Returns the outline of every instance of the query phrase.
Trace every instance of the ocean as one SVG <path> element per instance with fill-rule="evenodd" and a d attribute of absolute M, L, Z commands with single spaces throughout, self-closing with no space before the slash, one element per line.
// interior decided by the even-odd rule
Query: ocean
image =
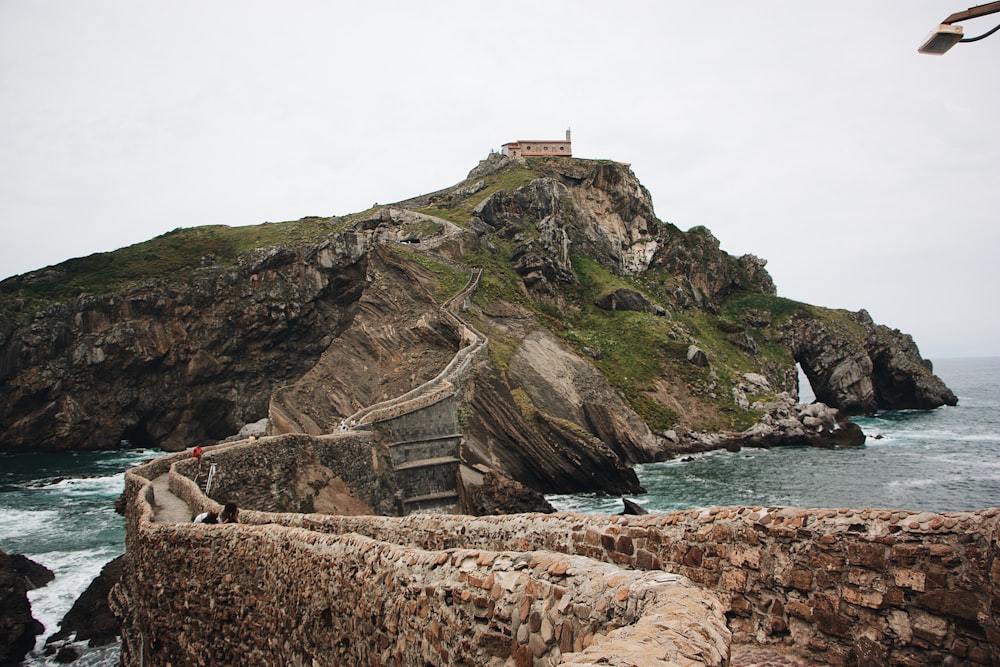
<path fill-rule="evenodd" d="M 1000 507 L 1000 357 L 981 358 L 943 359 L 934 363 L 935 372 L 957 394 L 960 404 L 929 411 L 887 411 L 854 420 L 866 434 L 866 444 L 859 448 L 820 449 L 816 448 L 745 449 L 734 453 L 718 451 L 670 461 L 637 466 L 637 473 L 647 493 L 630 497 L 650 513 L 719 505 L 882 508 L 910 509 L 940 512 Z M 549 495 L 548 499 L 558 510 L 590 513 L 617 514 L 624 508 L 620 497 L 599 494 Z M 813 397 L 805 378 L 800 376 L 801 400 L 808 403 Z"/>
<path fill-rule="evenodd" d="M 636 470 L 647 493 L 630 497 L 651 513 L 716 505 L 787 505 L 807 507 L 874 507 L 940 511 L 955 511 L 1000 506 L 1000 357 L 976 359 L 944 359 L 935 362 L 935 371 L 959 397 L 959 405 L 930 411 L 891 411 L 855 420 L 869 437 L 864 447 L 837 449 L 786 448 L 712 452 L 681 460 L 638 466 Z M 21 553 L 55 571 L 56 579 L 47 586 L 30 593 L 33 615 L 47 627 L 26 664 L 33 667 L 56 665 L 40 654 L 46 637 L 58 630 L 59 621 L 104 565 L 124 551 L 124 519 L 114 512 L 114 504 L 123 489 L 125 469 L 161 454 L 158 450 L 126 449 L 102 453 L 0 454 L 0 548 L 9 553 Z M 558 510 L 611 514 L 623 511 L 620 496 L 577 494 L 547 496 Z M 74 664 L 83 667 L 111 667 L 117 663 L 117 646 L 91 650 L 80 646 L 82 657 Z M 811 400 L 811 392 L 803 385 L 803 400 Z"/>
<path fill-rule="evenodd" d="M 86 452 L 51 454 L 0 454 L 0 549 L 9 554 L 21 553 L 52 570 L 57 577 L 46 586 L 29 592 L 33 616 L 45 626 L 45 632 L 36 641 L 35 651 L 24 664 L 31 666 L 56 665 L 55 661 L 42 656 L 45 638 L 58 631 L 61 619 L 106 563 L 124 552 L 124 518 L 115 512 L 115 502 L 124 489 L 124 470 L 161 454 L 160 450 L 124 449 L 111 452 Z M 89 650 L 84 644 L 78 648 L 83 656 L 73 664 L 83 667 L 110 667 L 117 664 L 117 645 Z"/>

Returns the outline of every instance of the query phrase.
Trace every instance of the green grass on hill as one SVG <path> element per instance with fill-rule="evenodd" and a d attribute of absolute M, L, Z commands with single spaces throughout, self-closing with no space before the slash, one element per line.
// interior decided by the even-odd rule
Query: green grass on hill
<path fill-rule="evenodd" d="M 113 251 L 77 258 L 37 271 L 10 278 L 0 283 L 0 299 L 21 298 L 41 305 L 74 297 L 83 293 L 99 294 L 111 292 L 149 280 L 184 281 L 199 267 L 208 264 L 232 267 L 240 255 L 256 248 L 284 244 L 293 245 L 318 242 L 336 231 L 341 225 L 337 219 L 311 217 L 295 221 L 240 227 L 218 225 L 176 229 L 147 241 Z"/>
<path fill-rule="evenodd" d="M 471 276 L 471 271 L 463 271 L 414 251 L 396 247 L 393 251 L 410 261 L 419 265 L 433 273 L 438 278 L 434 297 L 437 304 L 442 304 L 460 292 L 468 283 Z"/>
<path fill-rule="evenodd" d="M 472 195 L 458 202 L 440 202 L 418 210 L 420 212 L 442 218 L 463 226 L 468 226 L 473 211 L 480 203 L 493 194 L 501 190 L 513 191 L 538 178 L 538 174 L 529 167 L 516 166 L 488 175 L 482 179 L 485 183 L 486 187 Z M 462 183 L 459 187 L 470 185 L 477 181 L 467 182 Z"/>

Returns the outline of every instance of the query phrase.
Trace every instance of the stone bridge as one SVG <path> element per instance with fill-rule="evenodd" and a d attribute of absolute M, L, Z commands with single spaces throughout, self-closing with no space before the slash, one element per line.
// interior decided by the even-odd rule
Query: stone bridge
<path fill-rule="evenodd" d="M 113 591 L 112 602 L 123 619 L 123 665 L 201 664 L 330 665 L 749 665 L 743 657 L 761 648 L 794 648 L 799 657 L 761 664 L 910 665 L 1000 665 L 1000 564 L 997 533 L 1000 510 L 942 514 L 887 510 L 720 507 L 644 516 L 524 515 L 477 517 L 437 514 L 356 517 L 242 509 L 240 524 L 153 523 L 153 480 L 167 475 L 170 489 L 196 512 L 220 508 L 193 480 L 198 463 L 185 453 L 159 458 L 126 473 L 127 548 L 124 581 Z M 357 465 L 371 434 L 356 432 L 340 437 L 280 436 L 207 448 L 205 457 L 246 472 L 254 494 L 280 493 L 280 477 L 306 454 L 331 464 L 357 464 L 355 487 L 373 506 L 386 491 L 374 467 Z"/>

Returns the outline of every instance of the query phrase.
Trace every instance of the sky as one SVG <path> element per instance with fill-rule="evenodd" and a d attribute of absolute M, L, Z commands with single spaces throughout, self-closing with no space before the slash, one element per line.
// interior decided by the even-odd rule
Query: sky
<path fill-rule="evenodd" d="M 831 308 L 867 309 L 875 321 L 912 335 L 925 358 L 1000 356 L 1000 127 L 1000 33 L 939 56 L 918 55 L 916 48 L 943 18 L 970 5 L 960 0 L 843 0 L 836 2 L 700 0 L 365 1 L 304 1 L 0 0 L 0 279 L 77 257 L 138 243 L 173 229 L 211 224 L 236 226 L 350 213 L 454 185 L 502 143 L 518 139 L 559 139 L 571 127 L 574 156 L 627 161 L 652 196 L 658 218 L 684 229 L 707 226 L 730 254 L 764 257 L 781 296 Z M 1000 23 L 999 14 L 962 23 L 967 36 L 978 36 Z"/>

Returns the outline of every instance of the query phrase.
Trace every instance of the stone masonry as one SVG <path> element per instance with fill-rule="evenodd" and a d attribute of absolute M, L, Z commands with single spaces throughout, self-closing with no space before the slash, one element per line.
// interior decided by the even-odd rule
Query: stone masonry
<path fill-rule="evenodd" d="M 179 470 L 191 468 L 190 456 L 161 457 L 126 474 L 127 574 L 113 596 L 124 620 L 123 664 L 500 665 L 615 664 L 654 665 L 726 665 L 732 644 L 789 644 L 818 664 L 897 665 L 951 664 L 1000 665 L 997 529 L 1000 510 L 942 514 L 873 509 L 711 508 L 648 516 L 522 515 L 485 517 L 427 514 L 403 517 L 326 515 L 242 510 L 240 525 L 152 524 L 150 480 L 169 471 L 171 489 L 196 511 L 219 507 Z M 211 455 L 225 456 L 226 444 Z M 269 437 L 254 446 L 267 449 Z"/>

